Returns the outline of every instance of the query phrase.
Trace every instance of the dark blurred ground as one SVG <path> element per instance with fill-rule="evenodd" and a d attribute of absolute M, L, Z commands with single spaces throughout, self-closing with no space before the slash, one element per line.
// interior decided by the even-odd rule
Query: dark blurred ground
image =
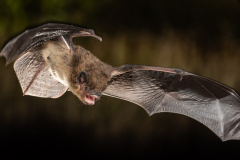
<path fill-rule="evenodd" d="M 64 1 L 52 0 L 32 1 L 0 0 L 0 43 L 1 49 L 12 38 L 27 29 L 50 22 L 58 22 L 72 24 L 93 29 L 104 38 L 102 43 L 92 38 L 74 38 L 75 42 L 89 50 L 103 61 L 114 66 L 119 66 L 126 63 L 151 65 L 167 67 L 179 68 L 217 80 L 235 89 L 240 93 L 240 76 L 239 72 L 240 64 L 240 3 L 236 0 L 185 0 L 181 1 L 173 0 L 146 1 L 128 0 L 104 0 L 100 1 L 88 0 L 74 0 Z M 198 122 L 185 116 L 169 113 L 156 114 L 150 117 L 141 107 L 124 101 L 104 96 L 96 106 L 85 106 L 70 92 L 57 99 L 44 99 L 33 97 L 23 96 L 19 83 L 15 75 L 12 65 L 5 67 L 5 59 L 0 57 L 0 157 L 7 159 L 36 159 L 63 158 L 67 159 L 112 158 L 156 158 L 167 159 L 171 158 L 180 159 L 218 159 L 223 158 L 232 159 L 239 156 L 240 141 L 233 141 L 221 142 L 219 138 L 207 128 Z"/>

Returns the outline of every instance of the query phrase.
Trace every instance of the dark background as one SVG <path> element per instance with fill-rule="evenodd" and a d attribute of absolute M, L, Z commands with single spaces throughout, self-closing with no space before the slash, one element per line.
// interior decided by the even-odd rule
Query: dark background
<path fill-rule="evenodd" d="M 236 0 L 160 0 L 156 1 L 152 0 L 143 1 L 139 0 L 70 0 L 66 1 L 52 0 L 32 1 L 0 0 L 0 45 L 1 49 L 8 41 L 25 30 L 50 22 L 57 22 L 71 24 L 87 28 L 93 28 L 103 39 L 102 43 L 93 38 L 74 38 L 75 43 L 89 50 L 104 62 L 114 66 L 119 66 L 126 63 L 151 65 L 175 68 L 182 68 L 188 71 L 208 77 L 223 83 L 240 92 L 240 3 Z M 211 131 L 199 122 L 185 116 L 171 113 L 160 113 L 149 117 L 142 108 L 134 104 L 117 99 L 104 96 L 95 106 L 84 106 L 70 91 L 57 99 L 46 99 L 27 96 L 23 97 L 20 86 L 11 64 L 5 67 L 5 59 L 0 57 L 0 158 L 11 159 L 80 159 L 101 158 L 108 159 L 112 158 L 119 159 L 127 158 L 190 159 L 218 159 L 223 158 L 230 159 L 239 159 L 240 141 L 234 140 L 223 142 Z"/>

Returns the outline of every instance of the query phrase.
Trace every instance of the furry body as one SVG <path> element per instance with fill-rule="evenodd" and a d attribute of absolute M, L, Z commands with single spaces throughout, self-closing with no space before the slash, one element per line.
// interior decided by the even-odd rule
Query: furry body
<path fill-rule="evenodd" d="M 53 77 L 60 82 L 69 88 L 80 100 L 84 102 L 84 96 L 79 96 L 81 91 L 80 85 L 76 84 L 76 78 L 78 74 L 82 71 L 87 72 L 89 81 L 88 87 L 90 88 L 89 95 L 95 95 L 99 96 L 108 85 L 108 81 L 110 80 L 111 76 L 111 72 L 114 68 L 108 65 L 101 61 L 95 56 L 90 52 L 86 50 L 80 46 L 74 46 L 74 50 L 70 49 L 64 45 L 67 45 L 61 41 L 54 41 L 56 40 L 47 42 L 41 46 L 42 48 L 42 54 L 43 58 Z"/>

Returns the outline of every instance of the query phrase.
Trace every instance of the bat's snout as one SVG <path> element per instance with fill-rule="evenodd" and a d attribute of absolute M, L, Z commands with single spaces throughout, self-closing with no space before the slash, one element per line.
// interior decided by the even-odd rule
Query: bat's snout
<path fill-rule="evenodd" d="M 99 98 L 99 96 L 93 95 L 85 95 L 84 98 L 85 98 L 85 102 L 89 105 L 94 105 L 96 100 L 100 99 Z"/>

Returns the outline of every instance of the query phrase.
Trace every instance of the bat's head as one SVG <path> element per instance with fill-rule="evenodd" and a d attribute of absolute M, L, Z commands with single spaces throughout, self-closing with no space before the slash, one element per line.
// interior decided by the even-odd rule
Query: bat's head
<path fill-rule="evenodd" d="M 103 92 L 109 84 L 108 81 L 110 80 L 112 67 L 105 64 L 99 60 L 93 55 L 90 52 L 79 46 L 75 48 L 75 54 L 73 55 L 71 64 L 72 66 L 69 73 L 70 75 L 68 80 L 68 85 L 71 91 L 85 104 L 90 105 L 94 105 L 97 100 L 99 100 Z"/>
<path fill-rule="evenodd" d="M 88 73 L 85 71 L 81 71 L 75 78 L 75 82 L 71 87 L 70 89 L 84 104 L 89 105 L 94 105 L 97 100 L 99 100 L 102 94 L 101 93 L 106 86 L 104 87 L 99 83 L 97 83 L 94 77 L 96 77 L 96 75 L 94 75 L 88 76 Z M 99 79 L 98 82 L 100 81 Z"/>

